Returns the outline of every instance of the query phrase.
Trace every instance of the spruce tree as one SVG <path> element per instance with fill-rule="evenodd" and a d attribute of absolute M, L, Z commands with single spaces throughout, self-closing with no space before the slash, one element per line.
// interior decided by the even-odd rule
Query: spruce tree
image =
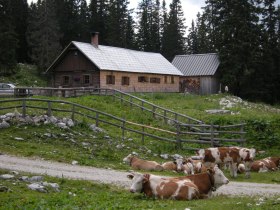
<path fill-rule="evenodd" d="M 129 39 L 127 43 L 127 38 L 131 39 L 128 37 L 133 35 L 131 30 L 133 22 L 132 23 L 131 11 L 128 10 L 128 3 L 130 3 L 126 0 L 110 0 L 109 6 L 108 23 L 108 36 L 107 43 L 112 46 L 124 47 L 128 47 L 129 46 L 128 42 L 132 42 Z"/>
<path fill-rule="evenodd" d="M 180 0 L 173 0 L 171 4 L 170 5 L 170 9 L 167 21 L 166 28 L 163 34 L 162 51 L 163 55 L 171 62 L 175 55 L 185 54 L 186 51 L 185 46 L 185 40 L 184 36 L 186 27 L 185 28 L 184 22 L 185 20 Z"/>
<path fill-rule="evenodd" d="M 16 64 L 16 52 L 18 40 L 16 35 L 12 17 L 12 2 L 9 0 L 1 0 L 0 3 L 0 56 L 0 75 L 5 75 L 14 73 L 13 72 L 13 68 Z"/>
<path fill-rule="evenodd" d="M 260 25 L 262 30 L 261 36 L 260 47 L 260 51 L 257 55 L 256 62 L 256 70 L 251 78 L 251 85 L 252 85 L 249 97 L 256 100 L 257 99 L 270 103 L 275 103 L 279 100 L 278 96 L 279 70 L 279 61 L 280 57 L 279 53 L 277 31 L 277 15 L 275 7 L 275 0 L 264 0 L 261 8 L 261 12 L 262 16 Z"/>
<path fill-rule="evenodd" d="M 100 44 L 103 44 L 108 45 L 108 40 L 107 42 L 108 36 L 108 24 L 109 4 L 109 0 L 91 0 L 89 6 L 89 27 L 91 31 L 99 32 L 100 33 L 99 40 Z"/>
<path fill-rule="evenodd" d="M 160 52 L 161 42 L 160 34 L 161 32 L 160 25 L 161 27 L 160 6 L 160 2 L 157 0 L 143 0 L 139 3 L 138 10 L 138 15 L 139 19 L 138 26 L 137 41 L 140 50 L 154 52 Z"/>
<path fill-rule="evenodd" d="M 59 27 L 56 16 L 54 0 L 38 0 L 36 4 L 31 4 L 30 9 L 30 16 L 28 24 L 28 33 L 27 38 L 30 48 L 30 55 L 34 63 L 38 66 L 41 71 L 45 71 L 55 59 L 58 55 L 61 50 L 61 47 L 59 42 L 60 34 Z"/>
<path fill-rule="evenodd" d="M 12 24 L 14 27 L 15 32 L 17 36 L 18 42 L 17 48 L 16 51 L 16 56 L 17 62 L 27 62 L 31 60 L 28 57 L 28 47 L 26 37 L 27 26 L 28 10 L 28 5 L 27 0 L 13 0 L 11 6 L 11 13 L 12 11 L 11 17 L 13 20 Z"/>

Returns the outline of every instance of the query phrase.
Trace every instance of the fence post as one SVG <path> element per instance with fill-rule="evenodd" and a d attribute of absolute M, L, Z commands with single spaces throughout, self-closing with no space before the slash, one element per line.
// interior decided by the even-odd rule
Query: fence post
<path fill-rule="evenodd" d="M 125 124 L 125 120 L 123 120 L 122 131 L 122 139 L 124 142 L 124 136 Z"/>
<path fill-rule="evenodd" d="M 166 115 L 167 113 L 165 109 L 164 112 L 164 120 L 166 124 L 167 122 Z"/>
<path fill-rule="evenodd" d="M 156 116 L 155 111 L 156 113 L 156 108 L 157 107 L 153 106 L 153 118 L 157 117 Z"/>
<path fill-rule="evenodd" d="M 113 93 L 113 100 L 115 103 L 115 99 L 116 95 L 115 97 L 116 93 L 116 90 L 114 88 Z"/>
<path fill-rule="evenodd" d="M 181 149 L 182 147 L 180 137 L 180 125 L 178 122 L 176 125 L 176 147 L 177 149 Z"/>
<path fill-rule="evenodd" d="M 242 140 L 246 139 L 244 137 L 244 124 L 242 124 L 240 129 L 241 135 L 240 136 L 241 140 Z M 241 146 L 244 146 L 244 142 L 241 142 Z"/>
<path fill-rule="evenodd" d="M 143 112 L 144 108 L 143 110 L 144 105 L 144 101 L 142 101 L 141 104 L 141 109 Z"/>
<path fill-rule="evenodd" d="M 99 125 L 99 114 L 100 113 L 96 112 L 96 127 L 100 126 Z"/>
<path fill-rule="evenodd" d="M 48 117 L 52 116 L 51 102 L 49 100 L 48 102 L 48 106 L 47 115 Z"/>
<path fill-rule="evenodd" d="M 71 119 L 74 121 L 75 107 L 73 104 L 72 109 L 72 114 Z"/>
<path fill-rule="evenodd" d="M 142 126 L 142 133 L 143 131 L 142 136 L 142 143 L 144 146 L 144 136 L 145 138 L 144 131 L 144 126 Z"/>
<path fill-rule="evenodd" d="M 214 129 L 212 121 L 211 124 L 210 130 L 211 134 L 211 138 L 210 136 L 211 141 L 211 145 L 213 148 L 214 144 Z"/>
<path fill-rule="evenodd" d="M 130 97 L 130 107 L 132 107 L 132 103 L 133 99 L 134 98 Z"/>
<path fill-rule="evenodd" d="M 121 92 L 121 104 L 123 104 L 123 94 Z"/>
<path fill-rule="evenodd" d="M 23 100 L 22 103 L 22 110 L 23 116 L 25 119 L 26 115 L 26 100 Z"/>

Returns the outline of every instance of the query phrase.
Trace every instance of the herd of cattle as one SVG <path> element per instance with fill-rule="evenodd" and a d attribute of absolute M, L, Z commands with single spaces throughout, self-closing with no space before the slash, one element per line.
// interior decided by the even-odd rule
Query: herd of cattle
<path fill-rule="evenodd" d="M 161 164 L 155 161 L 143 160 L 131 154 L 124 158 L 123 161 L 130 165 L 134 170 L 157 171 L 169 170 L 170 171 L 183 172 L 187 176 L 175 177 L 163 177 L 150 174 L 143 174 L 135 172 L 130 173 L 127 177 L 132 180 L 132 184 L 130 188 L 130 193 L 143 192 L 146 196 L 164 199 L 188 200 L 206 198 L 211 197 L 212 192 L 221 186 L 230 183 L 220 168 L 223 166 L 227 166 L 229 168 L 231 177 L 236 177 L 238 173 L 245 173 L 246 178 L 250 178 L 250 171 L 262 172 L 273 171 L 277 170 L 280 166 L 280 157 L 270 157 L 260 160 L 253 161 L 256 155 L 256 151 L 257 150 L 239 147 L 219 147 L 215 148 L 201 149 L 197 151 L 197 156 L 185 158 L 181 158 Z"/>

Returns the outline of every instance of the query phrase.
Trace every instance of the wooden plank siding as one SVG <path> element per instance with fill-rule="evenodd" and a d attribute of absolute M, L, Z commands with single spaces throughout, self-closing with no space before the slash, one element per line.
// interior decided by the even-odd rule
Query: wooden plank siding
<path fill-rule="evenodd" d="M 182 77 L 180 77 L 180 92 L 188 92 L 194 94 L 199 94 L 203 95 L 212 94 L 218 93 L 219 89 L 219 81 L 216 77 L 210 76 L 194 76 L 192 77 L 186 76 Z"/>
<path fill-rule="evenodd" d="M 107 71 L 101 70 L 100 73 L 100 88 L 111 88 L 120 90 L 126 92 L 179 92 L 179 76 L 165 75 L 153 74 L 135 73 L 127 72 L 111 71 Z M 114 76 L 115 80 L 115 84 L 107 84 L 106 77 L 109 75 Z M 122 78 L 124 77 L 128 77 L 129 79 L 129 85 L 123 84 L 122 83 Z M 145 77 L 147 81 L 143 82 L 139 82 L 138 78 L 140 77 Z"/>
<path fill-rule="evenodd" d="M 64 56 L 60 59 L 60 61 L 55 67 L 53 70 L 54 74 L 52 76 L 52 86 L 55 87 L 60 87 L 58 86 L 67 87 L 82 87 L 82 86 L 86 87 L 88 86 L 98 88 L 100 85 L 100 72 L 98 68 L 84 56 L 81 52 L 74 48 L 72 48 L 66 52 Z M 69 83 L 67 84 L 63 84 L 64 76 L 69 76 Z M 84 79 L 85 75 L 89 75 L 89 83 L 85 83 Z"/>

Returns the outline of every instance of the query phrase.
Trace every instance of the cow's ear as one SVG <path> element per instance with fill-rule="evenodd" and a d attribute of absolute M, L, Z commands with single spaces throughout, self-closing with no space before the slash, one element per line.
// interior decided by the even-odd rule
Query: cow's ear
<path fill-rule="evenodd" d="M 177 165 L 176 161 L 173 161 L 174 164 Z"/>
<path fill-rule="evenodd" d="M 143 182 L 144 183 L 148 182 L 149 178 L 148 180 L 148 177 L 144 177 Z"/>
<path fill-rule="evenodd" d="M 213 174 L 214 172 L 213 168 L 211 167 L 209 168 L 207 168 L 207 172 L 210 174 Z"/>
<path fill-rule="evenodd" d="M 126 176 L 128 177 L 126 178 L 133 179 L 134 175 L 130 174 Z"/>

